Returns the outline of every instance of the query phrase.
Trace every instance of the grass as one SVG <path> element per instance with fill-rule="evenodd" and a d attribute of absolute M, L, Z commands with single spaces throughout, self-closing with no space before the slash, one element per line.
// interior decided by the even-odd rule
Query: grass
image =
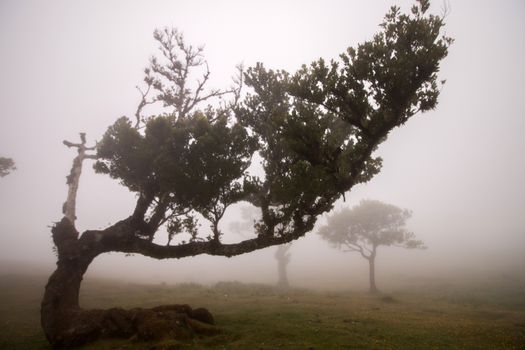
<path fill-rule="evenodd" d="M 296 289 L 284 291 L 265 285 L 250 285 L 233 282 L 225 282 L 209 287 L 194 284 L 166 285 L 150 285 L 130 284 L 101 280 L 86 280 L 83 286 L 81 298 L 83 307 L 150 307 L 161 304 L 186 303 L 195 307 L 206 307 L 213 313 L 222 332 L 219 336 L 198 338 L 189 344 L 166 341 L 158 344 L 134 342 L 125 340 L 103 340 L 81 348 L 84 349 L 265 349 L 525 349 L 525 285 L 497 286 L 475 286 L 468 288 L 437 287 L 391 293 L 386 297 L 382 295 L 372 296 L 363 293 L 347 292 L 319 292 Z M 50 349 L 39 326 L 39 304 L 46 278 L 39 276 L 3 275 L 0 281 L 0 349 Z"/>

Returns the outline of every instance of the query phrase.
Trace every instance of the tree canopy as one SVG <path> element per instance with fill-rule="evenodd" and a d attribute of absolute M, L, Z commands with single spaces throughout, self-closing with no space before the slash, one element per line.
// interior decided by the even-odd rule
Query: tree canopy
<path fill-rule="evenodd" d="M 186 230 L 192 238 L 185 244 L 210 241 L 220 243 L 221 234 L 218 224 L 228 206 L 246 200 L 261 209 L 262 219 L 254 226 L 258 237 L 252 247 L 283 243 L 301 236 L 312 229 L 318 215 L 330 210 L 334 202 L 354 185 L 367 181 L 380 170 L 381 160 L 372 153 L 394 127 L 402 125 L 417 112 L 434 109 L 439 93 L 437 77 L 440 62 L 446 55 L 451 40 L 441 35 L 443 18 L 427 14 L 428 1 L 419 1 L 410 14 L 403 14 L 395 7 L 387 14 L 379 32 L 372 40 L 349 49 L 336 60 L 327 61 L 320 59 L 292 74 L 284 71 L 267 69 L 260 63 L 239 74 L 234 88 L 203 93 L 209 72 L 200 50 L 186 44 L 178 30 L 167 29 L 155 32 L 155 37 L 160 44 L 162 59 L 153 58 L 145 73 L 146 88 L 141 91 L 143 98 L 134 122 L 123 117 L 109 128 L 97 148 L 98 161 L 94 167 L 98 172 L 108 174 L 139 195 L 134 217 L 141 224 L 136 236 L 152 238 L 160 226 L 167 223 L 170 239 Z M 158 101 L 167 109 L 163 115 L 143 117 L 142 108 Z M 202 238 L 194 228 L 199 216 L 211 222 L 211 234 Z M 231 255 L 251 250 L 237 246 L 233 251 L 216 248 L 205 248 L 209 254 Z M 255 174 L 247 171 L 255 158 L 260 159 L 265 174 Z M 248 88 L 248 94 L 241 100 L 240 89 L 244 83 Z M 213 97 L 223 97 L 220 103 L 209 103 Z M 202 74 L 190 85 L 192 73 Z M 178 256 L 165 248 L 166 257 Z"/>
<path fill-rule="evenodd" d="M 406 228 L 406 221 L 412 216 L 411 211 L 375 200 L 362 200 L 359 205 L 352 208 L 345 208 L 327 218 L 327 224 L 321 227 L 318 232 L 322 238 L 326 240 L 338 248 L 343 250 L 360 252 L 366 259 L 370 258 L 370 254 L 377 246 L 394 246 L 406 248 L 423 248 L 424 246 L 422 241 L 415 239 L 415 234 Z"/>

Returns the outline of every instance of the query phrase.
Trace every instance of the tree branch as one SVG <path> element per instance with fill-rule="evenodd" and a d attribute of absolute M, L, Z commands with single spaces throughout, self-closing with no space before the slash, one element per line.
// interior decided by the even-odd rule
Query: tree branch
<path fill-rule="evenodd" d="M 366 255 L 364 250 L 363 247 L 355 243 L 353 243 L 345 242 L 345 245 L 350 249 L 346 250 L 350 252 L 353 251 L 355 251 L 360 253 L 365 259 L 369 260 L 371 257 L 371 255 Z"/>
<path fill-rule="evenodd" d="M 157 230 L 160 226 L 165 220 L 166 211 L 169 205 L 169 200 L 166 195 L 166 197 L 160 198 L 157 205 L 154 210 L 153 213 L 148 221 L 148 234 L 152 240 Z"/>
<path fill-rule="evenodd" d="M 82 170 L 82 164 L 85 159 L 97 159 L 96 155 L 86 154 L 86 151 L 92 150 L 96 147 L 89 147 L 85 146 L 86 140 L 85 133 L 80 133 L 81 143 L 73 143 L 64 139 L 63 144 L 70 148 L 77 148 L 78 154 L 74 159 L 70 173 L 66 178 L 66 182 L 68 186 L 68 193 L 66 201 L 63 205 L 63 215 L 69 220 L 73 226 L 76 219 L 76 200 L 80 177 Z"/>
<path fill-rule="evenodd" d="M 140 92 L 141 96 L 141 100 L 138 106 L 137 107 L 135 114 L 136 119 L 135 128 L 138 129 L 140 125 L 140 122 L 144 120 L 144 119 L 141 115 L 142 109 L 147 105 L 152 104 L 156 101 L 155 100 L 149 101 L 148 102 L 146 98 L 151 88 L 151 82 L 148 82 L 147 89 L 144 93 L 140 88 L 140 87 L 136 86 L 137 90 Z"/>
<path fill-rule="evenodd" d="M 215 241 L 197 241 L 176 245 L 158 245 L 146 238 L 140 238 L 147 236 L 147 232 L 141 232 L 139 228 L 133 223 L 133 218 L 131 217 L 115 224 L 102 231 L 85 231 L 82 235 L 79 243 L 86 249 L 88 254 L 94 257 L 100 254 L 114 251 L 128 253 L 135 253 L 158 259 L 179 258 L 203 254 L 230 257 L 247 253 L 271 246 L 287 243 L 304 235 L 310 229 L 306 227 L 300 230 L 296 230 L 293 234 L 278 237 L 274 236 L 258 236 L 258 237 L 231 244 L 225 244 Z"/>

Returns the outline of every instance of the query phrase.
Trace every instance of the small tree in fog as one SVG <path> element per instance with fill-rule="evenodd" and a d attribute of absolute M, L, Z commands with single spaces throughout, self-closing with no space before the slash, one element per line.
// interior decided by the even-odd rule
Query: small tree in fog
<path fill-rule="evenodd" d="M 291 247 L 291 244 L 286 244 L 284 245 L 280 245 L 277 249 L 274 255 L 278 263 L 278 279 L 277 286 L 281 288 L 288 288 L 289 284 L 287 271 L 287 267 L 291 260 L 291 254 L 289 251 Z"/>
<path fill-rule="evenodd" d="M 82 279 L 92 261 L 100 255 L 112 252 L 139 254 L 157 259 L 180 258 L 204 254 L 229 257 L 291 242 L 312 230 L 319 216 L 331 210 L 335 202 L 355 185 L 369 180 L 381 170 L 381 160 L 373 153 L 393 129 L 404 124 L 417 113 L 435 109 L 440 89 L 438 74 L 440 63 L 447 54 L 451 40 L 442 34 L 443 18 L 428 14 L 428 0 L 419 0 L 407 15 L 395 7 L 390 10 L 373 39 L 347 50 L 336 60 L 327 61 L 320 59 L 292 74 L 285 71 L 267 69 L 260 63 L 240 73 L 231 88 L 220 90 L 208 88 L 210 73 L 201 48 L 187 44 L 176 29 L 157 30 L 154 35 L 162 53 L 146 68 L 139 106 L 131 119 L 123 117 L 110 126 L 96 147 L 88 147 L 83 134 L 80 143 L 64 142 L 78 151 L 66 183 L 69 188 L 62 219 L 51 228 L 58 258 L 56 270 L 49 279 L 41 306 L 41 320 L 45 335 L 55 348 L 81 344 L 99 337 L 153 337 L 151 330 L 155 329 L 159 338 L 183 333 L 183 338 L 201 330 L 209 334 L 197 320 L 210 323 L 212 318 L 209 312 L 193 310 L 186 305 L 172 305 L 145 310 L 137 309 L 83 310 L 79 304 L 79 292 Z M 116 180 L 135 195 L 134 210 L 105 228 L 79 232 L 76 227 L 76 197 L 83 161 L 87 159 L 96 159 L 95 170 Z M 254 237 L 234 242 L 224 242 L 224 230 L 219 225 L 228 207 L 245 200 L 258 208 L 261 217 L 253 225 Z M 162 114 L 146 114 L 147 106 L 154 103 L 165 110 Z M 251 164 L 259 160 L 260 173 L 250 173 Z M 239 93 L 243 83 L 248 89 L 246 94 Z M 104 193 L 100 193 L 100 202 L 104 201 Z M 198 227 L 208 227 L 206 233 Z"/>
<path fill-rule="evenodd" d="M 375 262 L 378 246 L 393 246 L 411 249 L 425 248 L 422 241 L 415 239 L 415 234 L 405 229 L 406 220 L 411 217 L 411 211 L 375 200 L 362 200 L 360 204 L 350 209 L 346 208 L 328 217 L 326 225 L 320 228 L 318 232 L 322 238 L 326 240 L 336 247 L 347 252 L 357 252 L 369 262 L 369 271 L 370 293 L 377 293 L 375 278 Z"/>
<path fill-rule="evenodd" d="M 0 177 L 3 177 L 9 174 L 14 170 L 16 170 L 15 163 L 11 158 L 0 157 Z"/>
<path fill-rule="evenodd" d="M 257 207 L 251 206 L 244 206 L 240 208 L 240 220 L 230 223 L 230 230 L 246 238 L 247 233 L 253 233 L 253 226 L 260 218 L 260 213 Z M 287 267 L 291 260 L 291 254 L 289 251 L 291 247 L 291 243 L 278 246 L 274 254 L 277 261 L 277 268 L 278 274 L 277 287 L 282 288 L 288 288 L 289 284 L 287 271 Z"/>

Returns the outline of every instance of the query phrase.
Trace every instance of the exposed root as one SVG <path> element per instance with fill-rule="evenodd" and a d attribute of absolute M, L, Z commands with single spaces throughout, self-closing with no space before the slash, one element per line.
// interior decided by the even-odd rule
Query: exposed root
<path fill-rule="evenodd" d="M 220 329 L 214 326 L 214 319 L 210 312 L 203 308 L 193 309 L 187 305 L 164 305 L 149 309 L 136 308 L 128 310 L 117 308 L 105 310 L 79 310 L 69 315 L 71 322 L 63 322 L 69 325 L 53 342 L 55 347 L 69 347 L 81 345 L 95 340 L 99 338 L 122 338 L 147 341 L 170 339 L 180 341 L 190 341 L 196 334 L 210 336 L 220 333 Z"/>

